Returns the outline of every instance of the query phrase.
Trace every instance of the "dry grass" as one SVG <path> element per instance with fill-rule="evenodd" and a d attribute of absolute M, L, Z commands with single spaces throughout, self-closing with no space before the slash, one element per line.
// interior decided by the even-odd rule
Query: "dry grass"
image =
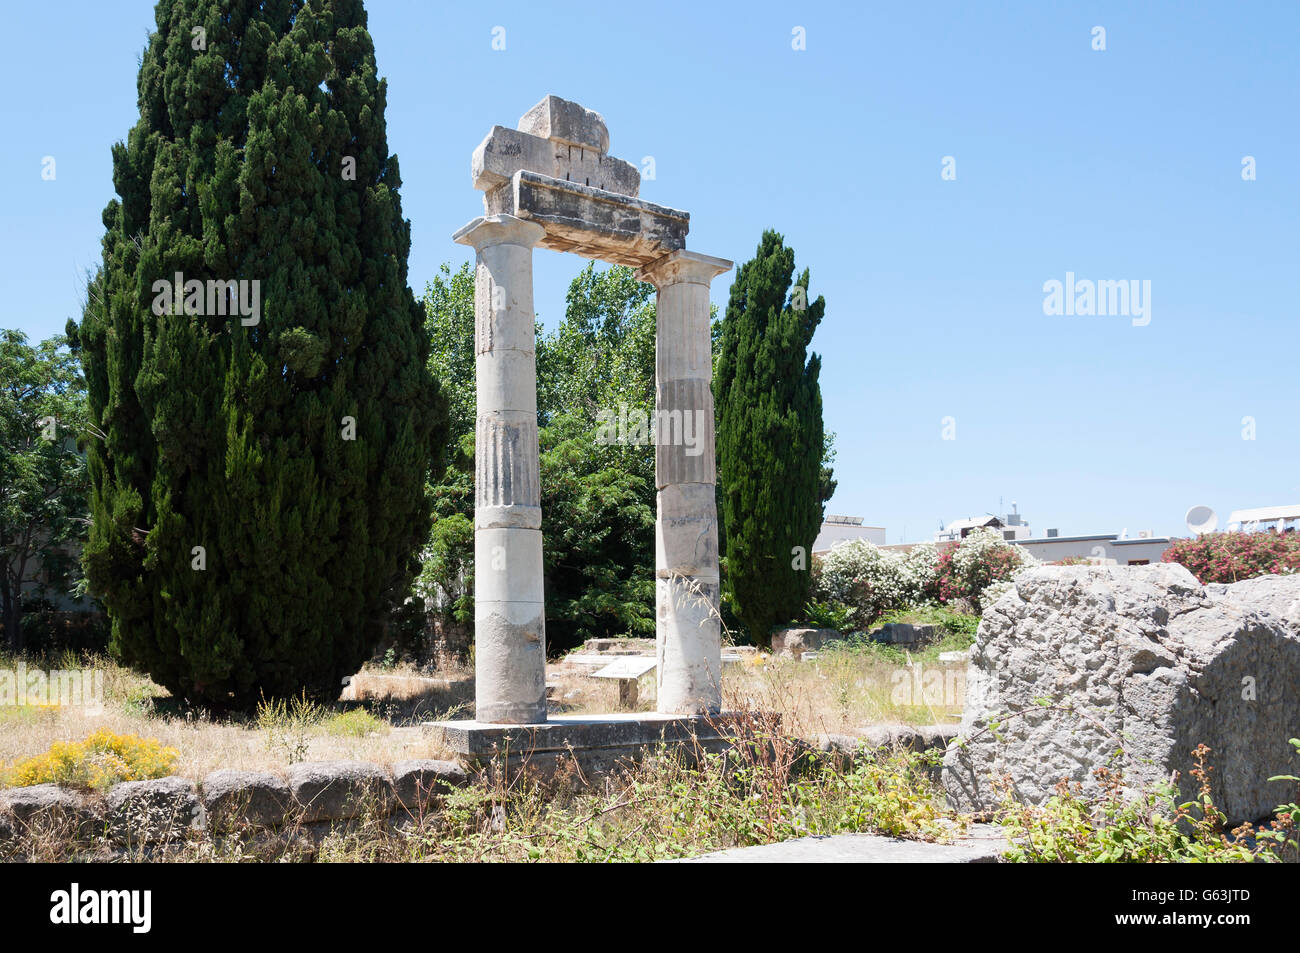
<path fill-rule="evenodd" d="M 104 704 L 100 712 L 77 707 L 0 706 L 0 768 L 46 752 L 54 741 L 77 742 L 100 729 L 154 739 L 179 751 L 175 772 L 197 780 L 217 768 L 282 771 L 291 761 L 357 759 L 389 764 L 406 759 L 448 757 L 418 725 L 421 720 L 471 717 L 468 708 L 432 708 L 426 703 L 404 706 L 399 698 L 370 702 L 363 713 L 348 705 L 312 709 L 295 718 L 289 705 L 278 715 L 218 717 L 179 705 L 167 692 L 144 677 L 103 657 L 75 661 L 75 667 L 94 666 L 104 672 Z M 907 668 L 869 651 L 833 651 L 810 663 L 760 657 L 724 666 L 723 702 L 728 709 L 758 709 L 779 714 L 786 733 L 813 740 L 821 733 L 859 734 L 869 725 L 885 723 L 929 724 L 957 720 L 961 707 L 898 704 L 898 687 L 908 681 Z M 618 703 L 617 681 L 591 678 L 588 669 L 561 663 L 550 667 L 552 711 L 580 714 L 615 711 Z M 409 667 L 372 667 L 366 672 L 390 677 L 399 694 L 404 683 L 418 693 L 424 673 Z M 654 676 L 642 677 L 639 710 L 654 710 Z M 0 655 L 0 668 L 14 669 L 17 661 Z M 43 667 L 74 667 L 69 660 L 57 660 Z M 470 671 L 438 672 L 439 677 L 458 677 Z"/>
<path fill-rule="evenodd" d="M 255 717 L 218 717 L 178 705 L 167 692 L 144 677 L 101 656 L 77 663 L 104 671 L 104 699 L 100 711 L 79 707 L 0 706 L 0 768 L 46 752 L 54 741 L 78 742 L 100 729 L 154 739 L 177 750 L 176 774 L 196 779 L 221 768 L 282 771 L 291 760 L 363 759 L 385 764 L 405 759 L 446 757 L 421 728 L 395 726 L 380 718 L 371 725 L 339 706 L 336 710 L 321 710 L 318 717 L 280 732 Z M 282 737 L 287 732 L 298 732 L 288 743 L 299 746 L 298 757 L 292 758 Z M 0 656 L 0 668 L 15 668 L 15 660 Z M 28 669 L 37 667 L 37 662 L 27 661 Z"/>
<path fill-rule="evenodd" d="M 964 681 L 965 663 L 945 666 L 913 659 L 910 667 L 869 651 L 825 651 L 817 660 L 805 662 L 760 656 L 723 666 L 723 707 L 729 710 L 762 710 L 780 713 L 786 730 L 799 737 L 812 739 L 823 733 L 858 735 L 869 725 L 955 723 L 961 717 L 962 705 L 939 702 L 960 702 Z M 549 676 L 553 711 L 577 714 L 608 712 L 617 709 L 618 689 L 616 680 L 590 678 L 581 666 L 560 664 L 552 667 Z M 653 673 L 640 679 L 638 711 L 655 710 L 655 683 Z M 931 692 L 915 690 L 919 682 L 937 689 Z"/>

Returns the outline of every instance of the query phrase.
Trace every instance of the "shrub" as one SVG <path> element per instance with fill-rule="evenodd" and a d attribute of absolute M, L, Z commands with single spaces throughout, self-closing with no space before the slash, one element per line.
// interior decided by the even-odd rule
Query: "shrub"
<path fill-rule="evenodd" d="M 389 729 L 389 724 L 367 709 L 355 708 L 332 716 L 323 721 L 322 726 L 327 734 L 346 737 L 362 737 L 374 733 L 386 733 Z"/>
<path fill-rule="evenodd" d="M 1039 808 L 1018 803 L 1006 792 L 1003 821 L 1013 846 L 1005 856 L 1008 860 L 1026 862 L 1222 862 L 1277 861 L 1295 852 L 1296 827 L 1286 804 L 1278 808 L 1276 819 L 1266 828 L 1245 824 L 1231 831 L 1224 830 L 1224 818 L 1211 797 L 1207 746 L 1200 745 L 1193 754 L 1195 765 L 1190 774 L 1201 784 L 1197 799 L 1177 804 L 1175 786 L 1167 782 L 1138 792 L 1125 787 L 1121 772 L 1102 767 L 1094 772 L 1103 787 L 1096 797 L 1084 797 L 1078 784 L 1072 787 L 1063 781 L 1049 800 Z"/>
<path fill-rule="evenodd" d="M 919 604 L 939 601 L 939 556 L 938 547 L 933 543 L 921 543 L 899 558 L 899 570 L 903 589 L 908 602 Z"/>
<path fill-rule="evenodd" d="M 1162 557 L 1165 562 L 1178 562 L 1193 573 L 1201 583 L 1229 583 L 1269 573 L 1285 574 L 1300 571 L 1300 535 L 1293 533 L 1280 534 L 1269 532 L 1224 532 L 1206 534 L 1173 542 Z"/>
<path fill-rule="evenodd" d="M 864 539 L 836 544 L 816 565 L 814 581 L 820 598 L 850 606 L 856 611 L 855 624 L 868 626 L 885 612 L 908 603 L 908 594 L 900 557 L 892 551 L 885 551 Z"/>
<path fill-rule="evenodd" d="M 159 778 L 171 774 L 178 753 L 175 748 L 164 747 L 155 739 L 143 739 L 134 735 L 117 735 L 102 729 L 78 743 L 54 742 L 47 753 L 16 763 L 6 774 L 5 782 L 15 787 L 49 783 L 89 790 L 104 790 L 119 782 Z"/>
<path fill-rule="evenodd" d="M 991 602 L 1004 591 L 1006 587 L 1000 587 L 984 597 L 991 584 L 1011 581 L 1016 573 L 1037 563 L 1033 556 L 1020 547 L 1007 542 L 993 530 L 982 528 L 973 531 L 956 545 L 947 547 L 939 553 L 937 571 L 939 600 L 946 602 L 965 597 L 981 607 Z"/>
<path fill-rule="evenodd" d="M 853 621 L 857 614 L 857 610 L 851 606 L 832 600 L 820 601 L 812 600 L 806 604 L 804 612 L 805 621 L 816 628 L 833 629 L 842 633 L 852 632 L 854 626 Z"/>

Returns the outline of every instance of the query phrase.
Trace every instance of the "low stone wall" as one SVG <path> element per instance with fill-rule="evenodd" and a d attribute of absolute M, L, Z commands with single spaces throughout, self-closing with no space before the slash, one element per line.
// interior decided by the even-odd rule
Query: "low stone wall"
<path fill-rule="evenodd" d="M 943 635 L 938 626 L 930 624 L 906 623 L 889 623 L 867 632 L 869 638 L 881 643 L 909 647 L 919 647 L 939 641 Z"/>
<path fill-rule="evenodd" d="M 355 761 L 307 762 L 291 766 L 283 777 L 269 772 L 221 770 L 211 773 L 199 784 L 178 776 L 120 783 L 99 796 L 49 784 L 0 790 L 0 842 L 55 829 L 85 841 L 104 840 L 122 847 L 164 844 L 183 840 L 196 831 L 217 835 L 346 822 L 362 817 L 418 820 L 454 788 L 468 784 L 466 769 L 451 761 L 413 760 L 396 763 L 391 771 L 378 764 Z"/>

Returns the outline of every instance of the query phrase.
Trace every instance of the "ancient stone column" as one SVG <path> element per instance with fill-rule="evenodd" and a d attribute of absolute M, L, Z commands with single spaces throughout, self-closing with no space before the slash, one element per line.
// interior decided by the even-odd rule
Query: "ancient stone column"
<path fill-rule="evenodd" d="M 476 720 L 481 723 L 528 724 L 546 722 L 544 610 L 532 264 L 532 250 L 545 233 L 542 227 L 507 214 L 477 218 L 454 234 L 454 240 L 476 249 L 475 332 L 477 407 L 475 450 L 475 642 Z"/>
<path fill-rule="evenodd" d="M 711 279 L 733 267 L 730 261 L 679 249 L 639 269 L 636 277 L 657 287 L 656 388 L 656 485 L 658 490 L 656 532 L 657 669 L 658 711 L 667 714 L 718 713 L 721 709 L 721 663 L 718 547 L 715 493 L 716 473 L 709 288 Z"/>

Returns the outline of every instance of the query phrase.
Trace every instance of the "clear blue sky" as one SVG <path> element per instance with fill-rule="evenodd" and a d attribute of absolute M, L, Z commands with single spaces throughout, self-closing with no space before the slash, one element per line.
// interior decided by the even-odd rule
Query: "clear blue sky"
<path fill-rule="evenodd" d="M 829 508 L 887 527 L 890 540 L 928 538 L 940 521 L 994 511 L 1016 499 L 1036 531 L 1184 533 L 1184 510 L 1199 502 L 1218 510 L 1300 501 L 1300 419 L 1296 418 L 1300 257 L 1300 5 L 1293 2 L 916 4 L 656 3 L 475 4 L 372 0 L 368 5 L 380 71 L 389 80 L 388 137 L 402 164 L 404 213 L 412 220 L 411 285 L 419 295 L 441 262 L 467 259 L 449 235 L 481 209 L 469 178 L 469 154 L 494 123 L 509 125 L 547 92 L 576 100 L 605 114 L 615 156 L 656 159 L 657 179 L 643 183 L 643 197 L 692 212 L 691 249 L 743 262 L 767 226 L 782 231 L 828 306 L 814 346 L 822 355 L 826 427 L 838 434 L 837 493 Z M 10 4 L 4 61 L 3 227 L 0 238 L 6 326 L 47 337 L 77 312 L 85 270 L 98 264 L 102 208 L 112 196 L 109 147 L 134 124 L 136 66 L 154 17 L 150 0 Z M 1077 278 L 1150 280 L 1151 323 L 1139 328 L 1126 317 L 1045 316 L 1043 282 Z M 543 251 L 536 256 L 538 313 L 552 326 L 581 259 Z M 1257 180 L 1242 181 L 1242 156 L 1255 156 Z M 57 179 L 41 181 L 43 156 L 56 157 Z M 942 157 L 955 157 L 957 179 L 941 179 Z M 1105 27 L 1107 50 L 1093 51 L 1092 28 Z M 730 277 L 715 282 L 713 301 L 725 304 Z M 492 50 L 493 27 L 505 26 L 506 50 Z M 943 417 L 955 417 L 956 440 L 941 439 Z M 793 27 L 806 29 L 806 50 L 792 50 Z M 1255 418 L 1256 440 L 1241 439 L 1245 416 Z"/>

